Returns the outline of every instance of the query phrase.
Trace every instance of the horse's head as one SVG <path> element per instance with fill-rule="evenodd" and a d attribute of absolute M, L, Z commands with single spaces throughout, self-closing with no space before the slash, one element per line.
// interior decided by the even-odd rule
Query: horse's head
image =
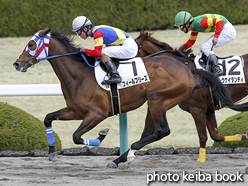
<path fill-rule="evenodd" d="M 138 55 L 136 56 L 143 57 L 153 55 L 153 54 L 156 55 L 162 54 L 160 55 L 166 55 L 171 56 L 177 59 L 183 63 L 185 63 L 185 61 L 191 61 L 193 65 L 193 58 L 195 57 L 192 53 L 192 49 L 187 49 L 187 47 L 185 46 L 176 51 L 174 51 L 172 47 L 168 44 L 164 42 L 162 42 L 158 40 L 153 37 L 151 37 L 152 33 L 146 32 L 145 33 L 143 29 L 142 31 L 141 29 L 140 34 L 135 40 L 138 46 Z"/>
<path fill-rule="evenodd" d="M 146 55 L 145 50 L 142 49 L 143 46 L 147 40 L 152 34 L 153 33 L 150 33 L 146 31 L 146 32 L 142 29 L 140 32 L 140 34 L 135 40 L 138 46 L 138 52 L 137 56 L 142 57 L 142 56 L 146 56 L 147 54 Z"/>
<path fill-rule="evenodd" d="M 158 41 L 158 40 L 150 36 L 154 33 L 150 33 L 146 31 L 143 30 L 143 28 L 140 32 L 140 34 L 135 40 L 138 46 L 138 55 L 136 56 L 143 57 L 152 54 L 156 53 L 163 50 L 171 51 L 173 50 L 171 46 L 166 43 Z"/>
<path fill-rule="evenodd" d="M 29 41 L 23 51 L 19 57 L 13 64 L 17 71 L 26 72 L 28 68 L 39 62 L 39 59 L 43 58 L 48 56 L 48 49 L 50 37 L 50 28 L 48 27 L 43 30 L 40 31 L 33 35 L 33 36 Z"/>

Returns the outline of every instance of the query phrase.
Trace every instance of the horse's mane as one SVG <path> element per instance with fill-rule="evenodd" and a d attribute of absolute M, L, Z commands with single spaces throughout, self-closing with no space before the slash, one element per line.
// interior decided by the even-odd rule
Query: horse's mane
<path fill-rule="evenodd" d="M 64 46 L 68 53 L 72 53 L 77 51 L 79 48 L 79 46 L 74 43 L 74 38 L 72 34 L 68 32 L 57 31 L 53 31 L 52 33 L 51 31 L 51 37 L 57 40 Z M 72 55 L 68 56 L 70 57 L 77 61 L 83 61 L 83 58 L 79 55 Z M 86 55 L 85 55 L 88 60 L 89 58 L 91 62 L 92 59 L 91 58 Z"/>
<path fill-rule="evenodd" d="M 153 37 L 150 36 L 154 33 L 152 33 L 144 32 L 144 34 L 147 34 L 148 33 L 148 37 L 147 40 L 160 48 L 162 49 L 160 50 L 165 50 L 169 53 L 179 56 L 183 56 L 180 53 L 174 50 L 173 49 L 170 45 L 164 42 L 162 42 L 158 40 Z M 187 46 L 183 47 L 180 47 L 179 50 L 180 51 L 188 57 L 192 58 L 192 57 L 196 56 L 192 53 L 192 49 L 187 49 Z"/>

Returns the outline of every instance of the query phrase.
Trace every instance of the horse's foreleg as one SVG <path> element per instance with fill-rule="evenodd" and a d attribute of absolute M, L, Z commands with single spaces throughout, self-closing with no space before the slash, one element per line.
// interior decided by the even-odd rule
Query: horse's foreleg
<path fill-rule="evenodd" d="M 110 129 L 105 129 L 100 131 L 99 133 L 99 137 L 95 139 L 91 140 L 86 139 L 82 139 L 81 136 L 92 129 L 98 124 L 106 118 L 107 116 L 104 115 L 99 113 L 92 112 L 88 112 L 83 121 L 73 135 L 73 140 L 75 144 L 80 144 L 94 146 L 99 146 L 100 144 L 107 134 L 109 130 Z"/>
<path fill-rule="evenodd" d="M 207 138 L 206 121 L 206 113 L 203 109 L 194 107 L 190 107 L 190 112 L 194 120 L 195 124 L 198 134 L 200 146 L 199 153 L 199 158 L 196 160 L 200 162 L 205 162 L 206 158 L 206 144 L 208 137 Z"/>
<path fill-rule="evenodd" d="M 55 112 L 47 114 L 44 120 L 44 123 L 46 127 L 47 136 L 48 140 L 49 148 L 49 160 L 51 160 L 54 158 L 55 154 L 53 154 L 54 152 L 55 143 L 56 143 L 52 128 L 52 121 L 57 120 L 70 120 L 83 119 L 82 116 L 79 115 L 72 110 L 66 107 L 67 108 L 64 108 Z"/>

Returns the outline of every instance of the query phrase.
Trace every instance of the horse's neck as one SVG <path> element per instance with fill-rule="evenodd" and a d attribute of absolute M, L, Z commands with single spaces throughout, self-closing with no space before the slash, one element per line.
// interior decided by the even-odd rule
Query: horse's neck
<path fill-rule="evenodd" d="M 63 57 L 53 58 L 49 60 L 49 61 L 53 68 L 59 80 L 60 80 L 61 84 L 65 84 L 68 85 L 73 82 L 80 80 L 78 79 L 82 80 L 85 76 L 89 76 L 89 74 L 91 71 L 87 66 L 87 65 L 82 62 L 79 62 L 70 56 L 65 56 Z M 49 46 L 49 56 L 60 55 L 58 54 L 64 53 L 64 54 L 68 53 L 59 43 L 59 42 L 55 40 L 51 40 Z"/>
<path fill-rule="evenodd" d="M 244 60 L 244 62 L 248 62 L 248 54 L 245 54 L 241 56 Z"/>
<path fill-rule="evenodd" d="M 70 59 L 70 57 L 64 57 L 60 58 L 51 59 L 50 62 L 50 63 L 52 66 L 54 71 L 61 83 L 62 84 L 70 85 L 71 83 L 75 82 L 80 79 L 82 80 L 88 73 L 86 69 L 86 65 L 83 64 L 79 62 L 73 61 L 75 60 Z"/>

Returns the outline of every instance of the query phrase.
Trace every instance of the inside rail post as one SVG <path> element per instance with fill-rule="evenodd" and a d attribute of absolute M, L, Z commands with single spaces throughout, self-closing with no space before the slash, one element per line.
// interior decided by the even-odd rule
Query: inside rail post
<path fill-rule="evenodd" d="M 128 149 L 128 133 L 127 118 L 127 113 L 123 113 L 119 115 L 119 124 L 120 140 L 120 155 L 121 155 L 127 151 Z"/>

